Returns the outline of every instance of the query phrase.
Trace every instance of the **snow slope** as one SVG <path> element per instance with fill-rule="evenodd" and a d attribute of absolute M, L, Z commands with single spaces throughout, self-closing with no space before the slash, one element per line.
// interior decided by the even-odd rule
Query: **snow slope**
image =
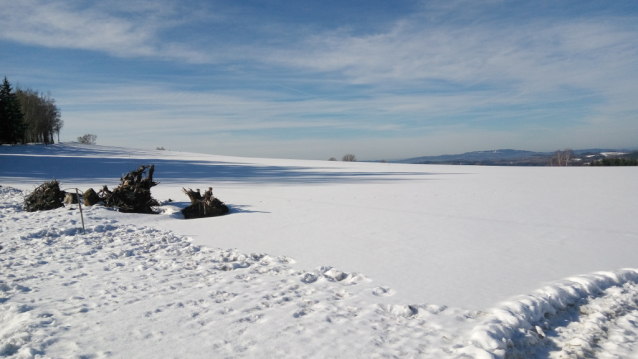
<path fill-rule="evenodd" d="M 589 354 L 628 356 L 634 353 L 636 304 L 635 271 L 621 268 L 637 268 L 638 225 L 633 221 L 638 195 L 630 190 L 638 174 L 635 168 L 539 168 L 440 166 L 255 159 L 67 144 L 51 146 L 0 147 L 2 268 L 0 299 L 2 324 L 0 355 L 67 357 L 73 355 L 128 357 L 198 357 L 213 352 L 215 357 L 375 357 L 444 357 L 517 355 L 524 357 L 571 350 L 567 343 L 589 343 Z M 55 176 L 66 187 L 115 186 L 121 174 L 147 162 L 156 164 L 155 178 L 162 183 L 152 190 L 156 199 L 177 201 L 163 206 L 163 215 L 127 215 L 99 207 L 86 209 L 87 235 L 79 233 L 79 212 L 66 209 L 30 214 L 20 211 L 21 192 L 5 186 L 26 190 Z M 180 187 L 209 188 L 232 208 L 230 216 L 184 221 L 176 211 L 187 204 Z M 562 281 L 557 279 L 602 270 L 611 272 Z"/>

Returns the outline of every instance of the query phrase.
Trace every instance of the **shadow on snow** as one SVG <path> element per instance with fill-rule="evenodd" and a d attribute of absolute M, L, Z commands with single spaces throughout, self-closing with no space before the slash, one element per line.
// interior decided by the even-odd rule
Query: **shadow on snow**
<path fill-rule="evenodd" d="M 208 183 L 213 184 L 223 182 L 230 183 L 234 182 L 264 184 L 321 184 L 375 181 L 393 181 L 415 179 L 423 179 L 424 175 L 435 175 L 431 173 L 417 172 L 380 172 L 368 171 L 362 172 L 340 171 L 331 167 L 329 172 L 318 167 L 280 166 L 264 166 L 253 164 L 207 161 L 175 160 L 152 158 L 104 158 L 45 156 L 3 155 L 0 158 L 0 177 L 11 177 L 23 179 L 28 182 L 55 179 L 74 182 L 81 181 L 95 181 L 97 185 L 105 184 L 114 185 L 118 183 L 121 176 L 143 164 L 155 164 L 156 170 L 154 177 L 162 183 L 188 186 L 189 183 Z"/>

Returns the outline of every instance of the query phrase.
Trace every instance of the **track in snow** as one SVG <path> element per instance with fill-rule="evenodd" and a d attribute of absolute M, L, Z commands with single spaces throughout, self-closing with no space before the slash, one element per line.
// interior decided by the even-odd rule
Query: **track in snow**
<path fill-rule="evenodd" d="M 470 335 L 471 343 L 468 348 L 482 348 L 486 357 L 510 358 L 619 358 L 638 357 L 637 347 L 638 333 L 638 272 L 630 269 L 613 272 L 602 272 L 570 278 L 540 289 L 534 294 L 520 297 L 505 303 L 494 309 L 484 318 L 483 323 L 475 327 Z"/>
<path fill-rule="evenodd" d="M 606 289 L 598 297 L 584 298 L 544 321 L 540 325 L 511 343 L 511 347 L 507 351 L 507 358 L 628 358 L 632 356 L 637 357 L 635 352 L 638 335 L 638 285 L 633 282 L 627 282 L 620 286 L 614 286 Z"/>

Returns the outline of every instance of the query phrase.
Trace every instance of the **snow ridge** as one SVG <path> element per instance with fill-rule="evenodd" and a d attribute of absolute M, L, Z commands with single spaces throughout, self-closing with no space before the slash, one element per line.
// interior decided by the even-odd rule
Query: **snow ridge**
<path fill-rule="evenodd" d="M 593 274 L 571 277 L 538 290 L 533 294 L 520 297 L 502 304 L 490 312 L 480 325 L 476 326 L 470 333 L 470 345 L 463 350 L 481 349 L 494 358 L 530 358 L 545 353 L 544 357 L 572 357 L 594 356 L 594 352 L 605 352 L 605 346 L 599 342 L 610 337 L 615 327 L 638 316 L 638 271 L 631 268 L 613 272 L 598 272 Z M 613 352 L 622 351 L 615 343 L 609 343 L 606 347 Z M 636 332 L 636 323 L 624 326 Z M 623 343 L 626 339 L 620 338 L 616 342 Z"/>

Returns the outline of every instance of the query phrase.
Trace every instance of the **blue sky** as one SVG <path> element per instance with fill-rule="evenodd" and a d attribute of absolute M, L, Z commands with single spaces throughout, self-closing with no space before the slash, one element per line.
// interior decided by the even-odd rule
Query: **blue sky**
<path fill-rule="evenodd" d="M 124 1 L 120 0 L 86 1 L 0 0 L 0 76 L 7 76 L 12 83 L 50 93 L 60 106 L 65 123 L 60 140 L 70 141 L 85 133 L 98 134 L 98 144 L 144 148 L 164 147 L 173 150 L 244 156 L 319 159 L 351 153 L 364 160 L 392 159 L 503 148 L 549 151 L 565 148 L 638 147 L 638 1 L 622 1 L 395 0 L 201 1 Z"/>

